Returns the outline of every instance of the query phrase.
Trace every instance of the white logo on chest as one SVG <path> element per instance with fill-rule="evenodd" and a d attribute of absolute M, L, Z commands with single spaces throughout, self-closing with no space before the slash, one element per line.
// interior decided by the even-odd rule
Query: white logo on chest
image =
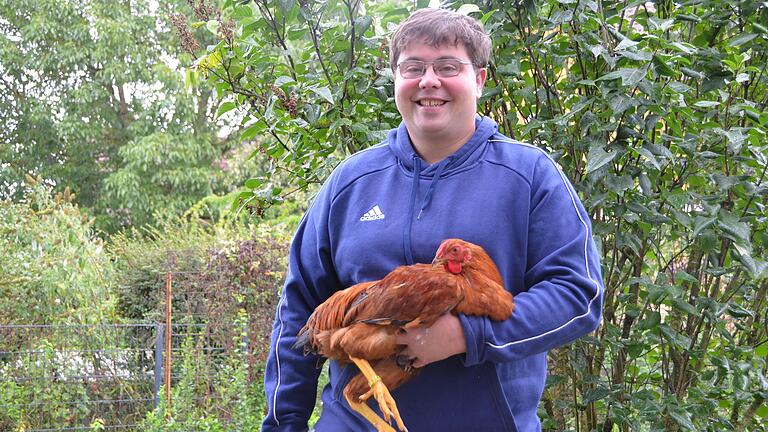
<path fill-rule="evenodd" d="M 384 219 L 385 215 L 381 211 L 378 205 L 376 205 L 362 216 L 360 217 L 360 221 L 372 221 Z"/>

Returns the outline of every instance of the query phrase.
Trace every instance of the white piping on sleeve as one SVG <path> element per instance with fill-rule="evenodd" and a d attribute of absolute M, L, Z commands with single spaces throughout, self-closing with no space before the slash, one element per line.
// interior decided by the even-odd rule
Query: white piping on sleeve
<path fill-rule="evenodd" d="M 589 266 L 588 247 L 589 249 L 589 227 L 579 211 L 574 192 L 568 185 L 568 181 L 563 172 L 557 164 L 548 154 L 538 147 L 530 144 L 518 142 L 510 140 L 499 140 L 489 139 L 488 142 L 503 142 L 533 148 L 541 152 L 554 165 L 562 180 L 571 199 L 572 205 L 577 215 L 585 230 L 584 251 L 584 256 L 585 268 L 587 276 L 595 286 L 595 294 L 589 302 L 585 313 L 574 317 L 565 323 L 553 329 L 538 335 L 529 337 L 521 340 L 513 341 L 501 345 L 497 345 L 489 342 L 485 343 L 492 348 L 501 349 L 538 339 L 547 336 L 568 326 L 575 321 L 591 314 L 593 304 L 599 297 L 601 293 L 600 283 L 593 278 L 590 271 Z"/>
<path fill-rule="evenodd" d="M 277 306 L 278 313 L 277 318 L 280 324 L 277 339 L 275 345 L 275 354 L 277 369 L 277 380 L 272 403 L 272 410 L 275 423 L 279 426 L 280 424 L 276 411 L 277 409 L 277 397 L 281 381 L 281 372 L 279 352 L 280 340 L 282 336 L 282 331 L 284 327 L 282 316 L 282 306 L 286 299 L 287 296 L 284 292 Z"/>

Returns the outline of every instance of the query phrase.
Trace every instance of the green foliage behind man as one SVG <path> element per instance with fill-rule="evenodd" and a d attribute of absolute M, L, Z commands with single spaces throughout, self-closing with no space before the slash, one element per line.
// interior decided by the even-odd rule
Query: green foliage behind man
<path fill-rule="evenodd" d="M 768 279 L 766 222 L 768 102 L 768 12 L 764 3 L 752 1 L 620 2 L 538 0 L 528 1 L 443 2 L 443 6 L 477 14 L 495 41 L 481 112 L 497 120 L 502 133 L 547 149 L 575 184 L 590 213 L 603 258 L 606 287 L 604 324 L 594 335 L 550 356 L 551 381 L 540 408 L 546 430 L 759 430 L 765 422 L 767 337 L 765 325 Z M 338 160 L 372 142 L 392 124 L 391 72 L 385 67 L 388 23 L 408 13 L 398 5 L 373 2 L 300 2 L 259 0 L 251 2 L 224 1 L 222 16 L 204 26 L 213 36 L 225 22 L 230 35 L 198 52 L 193 67 L 219 91 L 222 112 L 238 108 L 250 126 L 243 137 L 264 136 L 262 152 L 274 166 L 291 173 L 289 180 L 298 187 L 321 180 Z M 244 206 L 269 201 L 263 190 L 267 177 L 249 182 L 240 197 Z"/>

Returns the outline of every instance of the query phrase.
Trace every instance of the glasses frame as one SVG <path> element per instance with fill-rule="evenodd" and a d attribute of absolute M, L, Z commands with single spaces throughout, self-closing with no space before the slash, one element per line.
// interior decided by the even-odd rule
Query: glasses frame
<path fill-rule="evenodd" d="M 404 79 L 421 79 L 426 73 L 428 66 L 432 66 L 433 71 L 435 75 L 441 78 L 449 78 L 457 76 L 461 73 L 461 68 L 458 68 L 456 75 L 440 75 L 434 65 L 444 62 L 456 62 L 462 65 L 474 65 L 471 61 L 462 60 L 454 58 L 444 58 L 431 61 L 426 61 L 411 59 L 402 61 L 397 63 L 397 67 L 400 72 L 400 76 Z M 422 64 L 422 72 L 418 76 L 408 77 L 404 76 L 400 68 L 403 63 L 407 63 Z"/>

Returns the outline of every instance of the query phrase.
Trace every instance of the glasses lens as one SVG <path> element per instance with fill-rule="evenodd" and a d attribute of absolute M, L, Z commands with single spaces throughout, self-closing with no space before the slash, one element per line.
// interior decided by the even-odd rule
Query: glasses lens
<path fill-rule="evenodd" d="M 424 62 L 416 60 L 410 60 L 401 62 L 398 67 L 403 78 L 409 79 L 421 77 L 425 73 L 426 66 Z"/>
<path fill-rule="evenodd" d="M 433 67 L 436 75 L 443 77 L 451 77 L 456 76 L 459 74 L 461 67 L 461 62 L 457 60 L 453 59 L 442 59 L 434 62 Z"/>

